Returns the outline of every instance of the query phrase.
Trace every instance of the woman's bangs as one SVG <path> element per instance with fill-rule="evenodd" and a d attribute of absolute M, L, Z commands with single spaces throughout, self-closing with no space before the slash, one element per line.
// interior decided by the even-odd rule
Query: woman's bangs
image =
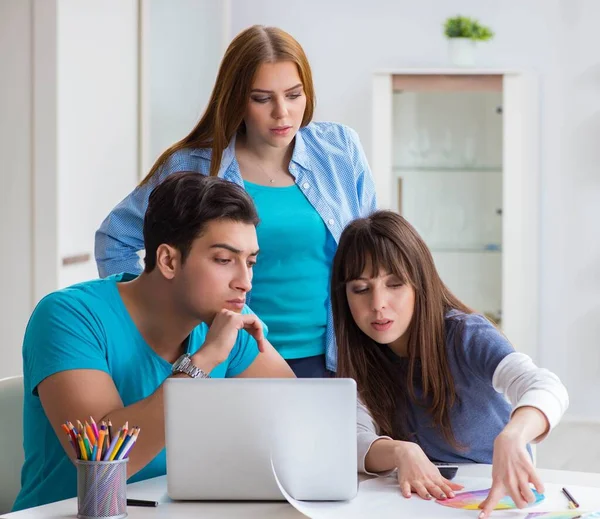
<path fill-rule="evenodd" d="M 410 282 L 410 277 L 401 253 L 391 241 L 381 236 L 374 235 L 368 232 L 357 232 L 344 252 L 344 263 L 342 284 L 357 279 L 365 274 L 371 278 L 379 277 L 380 273 L 393 274 L 399 278 L 402 283 Z"/>

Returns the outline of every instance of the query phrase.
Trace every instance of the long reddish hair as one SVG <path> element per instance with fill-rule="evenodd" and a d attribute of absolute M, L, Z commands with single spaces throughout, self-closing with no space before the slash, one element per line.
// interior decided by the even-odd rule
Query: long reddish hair
<path fill-rule="evenodd" d="M 161 154 L 141 184 L 147 183 L 166 161 L 177 151 L 187 148 L 210 148 L 212 152 L 210 175 L 215 177 L 219 170 L 222 153 L 236 133 L 245 129 L 243 119 L 254 78 L 260 65 L 266 63 L 290 61 L 296 64 L 306 98 L 306 106 L 301 126 L 306 126 L 312 119 L 315 106 L 315 96 L 311 70 L 308 60 L 300 44 L 289 34 L 278 28 L 255 25 L 239 33 L 229 45 L 221 63 L 213 90 L 205 112 L 198 123 L 188 135 L 174 144 Z"/>
<path fill-rule="evenodd" d="M 377 211 L 368 217 L 354 220 L 343 231 L 334 260 L 332 275 L 332 308 L 338 351 L 337 376 L 355 379 L 360 396 L 383 434 L 399 440 L 410 440 L 410 433 L 405 424 L 394 421 L 399 409 L 406 409 L 407 399 L 427 407 L 435 425 L 450 444 L 460 448 L 455 439 L 450 422 L 449 411 L 456 401 L 455 386 L 447 359 L 444 315 L 453 308 L 469 314 L 474 312 L 452 294 L 439 277 L 430 251 L 415 229 L 402 216 L 390 211 Z M 408 368 L 405 382 L 398 388 L 397 376 L 379 344 L 362 332 L 352 317 L 346 294 L 346 283 L 360 277 L 369 267 L 374 278 L 381 271 L 391 273 L 414 288 L 415 300 L 412 320 L 408 329 Z M 423 402 L 417 399 L 414 389 L 417 375 L 421 385 Z M 421 364 L 420 373 L 417 373 L 417 359 Z"/>

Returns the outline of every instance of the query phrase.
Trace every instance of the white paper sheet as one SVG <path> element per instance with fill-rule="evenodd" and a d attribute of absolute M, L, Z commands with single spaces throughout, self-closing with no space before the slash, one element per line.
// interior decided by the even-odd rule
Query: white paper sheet
<path fill-rule="evenodd" d="M 331 519 L 338 518 L 351 519 L 369 517 L 396 519 L 400 517 L 412 517 L 422 519 L 444 519 L 477 518 L 480 512 L 476 510 L 467 510 L 455 509 L 439 505 L 433 501 L 426 501 L 415 495 L 408 499 L 401 496 L 395 476 L 370 479 L 360 483 L 357 497 L 351 501 L 343 502 L 330 502 L 298 501 L 291 497 L 282 486 L 273 467 L 274 476 L 281 491 L 291 505 L 308 517 L 315 519 Z M 545 484 L 545 500 L 535 507 L 530 507 L 525 510 L 498 510 L 493 512 L 492 518 L 501 519 L 524 519 L 530 512 L 568 510 L 568 503 L 561 491 L 562 486 L 554 484 Z M 600 489 L 596 488 L 565 485 L 581 505 L 580 511 L 600 510 Z M 491 488 L 490 478 L 456 477 L 456 482 L 465 485 L 465 491 Z"/>

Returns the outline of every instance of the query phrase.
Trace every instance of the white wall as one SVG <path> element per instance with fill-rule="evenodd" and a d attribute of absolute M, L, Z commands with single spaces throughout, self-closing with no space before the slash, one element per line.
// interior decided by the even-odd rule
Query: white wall
<path fill-rule="evenodd" d="M 32 292 L 31 259 L 32 254 L 31 233 L 31 152 L 32 148 L 31 31 L 31 19 L 32 5 L 30 0 L 1 0 L 0 5 L 0 184 L 0 241 L 3 250 L 0 257 L 0 328 L 2 335 L 0 342 L 0 378 L 21 372 L 21 344 L 24 330 L 31 307 Z"/>
<path fill-rule="evenodd" d="M 545 318 L 542 324 L 542 342 L 547 345 L 545 360 L 549 367 L 563 374 L 571 393 L 573 414 L 586 419 L 599 419 L 600 412 L 596 396 L 600 394 L 600 51 L 600 33 L 595 29 L 600 16 L 600 3 L 593 0 L 563 0 L 558 13 L 562 21 L 560 39 L 560 68 L 547 80 L 557 82 L 562 90 L 552 111 L 560 117 L 545 143 L 545 156 L 542 244 L 543 273 L 542 284 L 542 314 Z"/>
<path fill-rule="evenodd" d="M 539 75 L 541 87 L 541 257 L 540 362 L 561 376 L 571 393 L 570 415 L 600 420 L 600 409 L 594 396 L 600 394 L 600 211 L 600 54 L 600 33 L 595 29 L 600 13 L 600 3 L 595 0 L 506 0 L 502 2 L 484 2 L 473 0 L 430 0 L 418 3 L 411 0 L 340 0 L 325 2 L 314 0 L 292 3 L 275 0 L 232 0 L 232 35 L 255 23 L 279 26 L 292 34 L 304 46 L 312 65 L 318 100 L 317 119 L 342 121 L 358 130 L 368 155 L 371 149 L 371 73 L 377 69 L 447 65 L 446 43 L 441 28 L 446 17 L 458 13 L 476 17 L 496 30 L 495 40 L 480 47 L 479 61 L 482 66 L 536 71 Z"/>
<path fill-rule="evenodd" d="M 226 46 L 229 42 L 228 0 L 141 0 L 141 39 L 142 77 L 141 88 L 142 110 L 142 176 L 146 174 L 158 156 L 168 147 L 188 134 L 198 121 L 205 108 L 214 84 L 219 64 Z"/>

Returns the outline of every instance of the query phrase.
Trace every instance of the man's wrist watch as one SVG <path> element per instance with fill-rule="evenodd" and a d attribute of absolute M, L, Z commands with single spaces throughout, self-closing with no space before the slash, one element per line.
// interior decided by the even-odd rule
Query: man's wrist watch
<path fill-rule="evenodd" d="M 187 375 L 192 378 L 210 378 L 210 375 L 208 374 L 200 368 L 194 365 L 189 354 L 186 353 L 181 356 L 173 363 L 172 370 L 172 374 L 182 373 Z"/>

